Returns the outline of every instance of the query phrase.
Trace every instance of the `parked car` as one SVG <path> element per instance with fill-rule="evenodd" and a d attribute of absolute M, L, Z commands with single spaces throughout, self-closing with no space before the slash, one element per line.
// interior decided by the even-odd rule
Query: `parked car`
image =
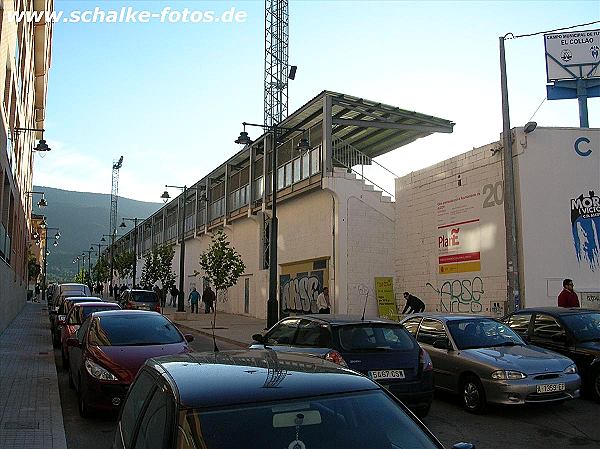
<path fill-rule="evenodd" d="M 581 382 L 576 366 L 572 360 L 559 354 L 527 344 L 521 337 L 506 325 L 493 319 L 479 316 L 421 313 L 405 318 L 402 322 L 431 356 L 434 369 L 434 385 L 438 389 L 460 394 L 463 405 L 467 411 L 475 413 L 483 412 L 487 403 L 515 405 L 529 403 L 558 402 L 578 397 Z"/>
<path fill-rule="evenodd" d="M 61 333 L 61 355 L 63 368 L 68 369 L 68 355 L 67 340 L 72 337 L 74 337 L 76 332 L 88 316 L 95 312 L 110 310 L 118 310 L 121 308 L 118 304 L 110 302 L 85 302 L 75 303 L 71 302 L 72 306 L 66 315 Z"/>
<path fill-rule="evenodd" d="M 98 302 L 102 301 L 100 298 L 89 296 L 78 297 L 77 295 L 72 297 L 62 297 L 60 304 L 57 309 L 51 316 L 51 329 L 53 341 L 53 345 L 56 347 L 60 346 L 62 328 L 65 323 L 66 317 L 72 305 L 76 303 L 85 302 Z"/>
<path fill-rule="evenodd" d="M 268 349 L 185 354 L 148 360 L 140 371 L 128 394 L 117 424 L 113 449 L 148 448 L 162 449 L 171 448 L 185 449 L 200 448 L 221 449 L 239 447 L 274 449 L 328 449 L 337 447 L 347 449 L 409 448 L 414 449 L 442 449 L 442 445 L 422 423 L 410 413 L 401 402 L 380 385 L 357 373 L 314 356 L 277 352 Z M 462 449 L 474 447 L 462 442 Z"/>
<path fill-rule="evenodd" d="M 184 353 L 189 351 L 188 342 L 193 341 L 193 336 L 183 334 L 164 316 L 155 312 L 145 311 L 131 311 L 118 310 L 92 313 L 81 325 L 74 337 L 67 340 L 69 364 L 69 382 L 76 390 L 78 395 L 79 411 L 82 417 L 87 416 L 93 408 L 109 411 L 118 410 L 128 388 L 140 368 L 148 358 L 164 355 Z"/>
<path fill-rule="evenodd" d="M 344 315 L 320 315 L 297 316 L 286 318 L 274 325 L 265 335 L 257 334 L 252 337 L 258 343 L 251 345 L 251 349 L 261 349 L 268 347 L 276 351 L 309 353 L 350 368 L 363 374 L 378 382 L 401 400 L 419 416 L 426 416 L 430 408 L 433 396 L 432 363 L 427 352 L 421 349 L 412 335 L 397 322 L 384 319 L 365 319 Z"/>
<path fill-rule="evenodd" d="M 560 353 L 574 360 L 582 378 L 583 392 L 600 402 L 600 311 L 591 309 L 550 307 L 524 309 L 507 316 L 502 320 L 526 340 L 532 344 Z"/>
<path fill-rule="evenodd" d="M 158 312 L 161 312 L 161 307 L 159 299 L 156 293 L 150 290 L 127 289 L 120 295 L 119 303 L 123 309 L 142 310 L 150 310 Z"/>
<path fill-rule="evenodd" d="M 92 296 L 91 292 L 88 286 L 84 284 L 74 283 L 64 283 L 59 285 L 53 290 L 52 295 L 52 302 L 48 304 L 50 313 L 51 307 L 55 307 L 58 305 L 57 302 L 61 297 L 74 296 Z"/>

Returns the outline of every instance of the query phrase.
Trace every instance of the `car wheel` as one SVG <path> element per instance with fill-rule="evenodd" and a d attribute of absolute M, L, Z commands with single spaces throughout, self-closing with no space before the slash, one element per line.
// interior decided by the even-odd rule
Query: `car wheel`
<path fill-rule="evenodd" d="M 485 409 L 486 405 L 485 392 L 480 380 L 474 376 L 469 376 L 463 381 L 461 391 L 463 407 L 470 413 L 482 413 Z"/>
<path fill-rule="evenodd" d="M 590 384 L 590 390 L 592 398 L 600 402 L 600 367 L 596 367 L 596 369 L 592 371 L 591 379 Z"/>

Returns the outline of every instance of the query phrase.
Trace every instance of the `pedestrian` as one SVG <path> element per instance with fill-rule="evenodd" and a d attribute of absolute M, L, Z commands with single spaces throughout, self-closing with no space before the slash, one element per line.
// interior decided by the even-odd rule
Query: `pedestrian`
<path fill-rule="evenodd" d="M 205 313 L 207 314 L 211 312 L 214 312 L 214 301 L 216 300 L 216 296 L 214 292 L 211 288 L 208 284 L 204 291 L 202 297 L 202 301 L 204 302 L 205 306 Z"/>
<path fill-rule="evenodd" d="M 39 284 L 36 284 L 35 287 L 34 292 L 35 290 L 34 302 L 40 302 L 39 299 L 40 292 L 40 288 Z"/>
<path fill-rule="evenodd" d="M 574 291 L 574 284 L 572 279 L 563 279 L 563 289 L 558 296 L 558 306 L 567 308 L 572 307 L 580 307 L 580 305 L 577 294 Z"/>
<path fill-rule="evenodd" d="M 406 300 L 406 304 L 401 314 L 409 313 L 407 314 L 413 313 L 417 313 L 425 311 L 425 305 L 423 301 L 417 297 L 405 291 L 403 295 Z"/>
<path fill-rule="evenodd" d="M 171 297 L 170 301 L 170 305 L 172 306 L 176 306 L 178 301 L 179 291 L 177 287 L 173 284 L 170 290 Z"/>
<path fill-rule="evenodd" d="M 329 296 L 328 287 L 324 287 L 321 293 L 318 295 L 317 300 L 317 306 L 319 310 L 319 314 L 330 314 L 331 311 L 330 306 L 330 301 Z"/>
<path fill-rule="evenodd" d="M 193 314 L 194 313 L 194 309 L 196 314 L 198 314 L 198 303 L 200 298 L 200 294 L 197 291 L 195 287 L 193 287 L 193 288 L 189 295 L 189 301 L 191 304 L 191 310 Z"/>

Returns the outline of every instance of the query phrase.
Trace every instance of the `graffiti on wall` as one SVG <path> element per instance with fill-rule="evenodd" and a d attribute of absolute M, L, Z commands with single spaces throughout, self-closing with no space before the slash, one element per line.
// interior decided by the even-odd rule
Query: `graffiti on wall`
<path fill-rule="evenodd" d="M 579 263 L 584 262 L 592 272 L 600 267 L 600 196 L 596 195 L 594 191 L 589 191 L 587 196 L 583 194 L 576 198 L 571 199 L 571 220 L 573 241 L 577 259 Z"/>
<path fill-rule="evenodd" d="M 477 276 L 470 279 L 457 279 L 444 281 L 438 288 L 428 282 L 426 285 L 432 288 L 438 297 L 439 303 L 439 311 L 444 312 L 473 313 L 481 313 L 483 309 L 481 301 L 484 291 L 484 285 L 483 280 Z"/>
<path fill-rule="evenodd" d="M 280 275 L 281 297 L 281 306 L 282 312 L 286 314 L 293 313 L 309 314 L 310 313 L 318 313 L 317 298 L 322 289 L 323 283 L 323 271 L 313 271 L 315 272 L 296 273 L 294 277 L 290 275 Z"/>

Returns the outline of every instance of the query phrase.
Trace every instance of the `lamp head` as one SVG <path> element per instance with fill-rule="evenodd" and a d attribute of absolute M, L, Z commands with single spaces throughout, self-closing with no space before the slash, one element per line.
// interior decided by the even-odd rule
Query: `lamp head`
<path fill-rule="evenodd" d="M 119 226 L 120 228 L 124 228 L 127 227 L 124 220 L 123 220 L 121 224 Z"/>
<path fill-rule="evenodd" d="M 524 133 L 527 134 L 531 133 L 532 132 L 536 129 L 537 125 L 537 123 L 533 121 L 529 121 L 524 127 Z"/>
<path fill-rule="evenodd" d="M 41 139 L 36 146 L 35 148 L 34 146 L 34 151 L 46 152 L 51 150 L 44 139 Z"/>
<path fill-rule="evenodd" d="M 104 237 L 102 237 L 101 240 L 101 242 L 105 242 L 106 241 Z"/>
<path fill-rule="evenodd" d="M 54 237 L 58 240 L 61 236 L 60 232 L 58 231 L 57 231 Z"/>
<path fill-rule="evenodd" d="M 247 145 L 251 144 L 252 142 L 247 132 L 246 131 L 242 131 L 240 134 L 240 135 L 235 141 L 236 144 Z"/>
<path fill-rule="evenodd" d="M 58 246 L 58 242 L 56 239 L 53 244 L 55 247 Z"/>
<path fill-rule="evenodd" d="M 42 197 L 38 203 L 37 202 L 38 207 L 43 208 L 47 206 L 47 203 L 44 197 Z"/>
<path fill-rule="evenodd" d="M 165 204 L 166 203 L 167 203 L 171 197 L 170 196 L 167 190 L 166 189 L 162 195 L 161 194 L 161 198 Z"/>
<path fill-rule="evenodd" d="M 308 139 L 303 137 L 303 139 L 302 137 L 298 143 L 297 148 L 297 150 L 302 152 L 305 151 L 310 150 L 310 144 Z"/>
<path fill-rule="evenodd" d="M 47 226 L 47 222 L 46 224 L 45 217 L 40 224 L 40 228 L 45 229 Z"/>

